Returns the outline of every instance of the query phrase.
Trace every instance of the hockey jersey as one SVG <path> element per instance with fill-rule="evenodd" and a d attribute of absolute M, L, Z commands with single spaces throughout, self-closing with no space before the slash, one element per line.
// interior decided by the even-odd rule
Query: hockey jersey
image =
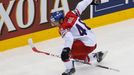
<path fill-rule="evenodd" d="M 73 41 L 78 40 L 82 41 L 86 46 L 94 46 L 96 43 L 95 36 L 93 32 L 92 33 L 91 28 L 87 27 L 85 23 L 83 23 L 79 16 L 79 12 L 76 10 L 74 11 L 69 11 L 66 15 L 63 22 L 60 26 L 59 29 L 59 31 L 62 37 L 65 41 L 65 47 L 69 47 L 71 50 L 73 42 Z"/>

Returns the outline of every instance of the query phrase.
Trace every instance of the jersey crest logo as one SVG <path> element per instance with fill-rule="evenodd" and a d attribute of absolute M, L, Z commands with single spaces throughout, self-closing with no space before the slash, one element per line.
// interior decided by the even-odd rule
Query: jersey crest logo
<path fill-rule="evenodd" d="M 72 23 L 74 19 L 73 17 L 70 17 L 67 22 L 70 23 Z"/>

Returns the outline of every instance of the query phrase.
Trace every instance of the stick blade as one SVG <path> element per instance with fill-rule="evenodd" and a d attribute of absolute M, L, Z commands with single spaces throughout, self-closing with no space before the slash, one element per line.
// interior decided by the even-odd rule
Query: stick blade
<path fill-rule="evenodd" d="M 32 48 L 36 47 L 34 46 L 32 38 L 29 38 L 28 41 L 28 43 L 31 47 Z"/>
<path fill-rule="evenodd" d="M 32 38 L 29 38 L 28 41 L 28 43 L 34 52 L 41 53 L 43 53 L 37 49 L 34 45 Z"/>

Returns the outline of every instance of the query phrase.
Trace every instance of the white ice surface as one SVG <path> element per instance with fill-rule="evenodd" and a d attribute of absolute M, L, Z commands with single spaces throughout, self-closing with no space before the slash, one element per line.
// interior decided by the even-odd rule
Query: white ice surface
<path fill-rule="evenodd" d="M 110 51 L 109 52 L 105 59 L 99 64 L 103 65 L 118 69 L 121 71 L 119 72 L 117 72 L 109 70 L 98 68 L 93 67 L 86 65 L 76 65 L 76 71 L 75 75 L 134 75 L 134 19 L 130 19 L 125 21 L 113 24 L 107 26 L 101 27 L 92 30 L 95 32 L 97 38 L 98 46 L 96 50 L 94 51 L 106 50 Z M 60 59 L 55 57 L 47 56 L 43 54 L 34 53 L 29 46 L 25 46 L 23 47 L 16 48 L 5 52 L 0 53 L 0 75 L 61 75 L 61 74 L 65 69 L 64 65 Z M 49 52 L 56 54 L 60 54 L 63 45 L 63 41 L 60 37 L 51 40 L 45 41 L 38 43 L 35 44 L 38 49 Z"/>

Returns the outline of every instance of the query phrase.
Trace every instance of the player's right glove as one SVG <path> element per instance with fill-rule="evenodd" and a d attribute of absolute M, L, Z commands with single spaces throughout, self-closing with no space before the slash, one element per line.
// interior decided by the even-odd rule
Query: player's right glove
<path fill-rule="evenodd" d="M 69 57 L 70 52 L 70 48 L 68 47 L 64 47 L 66 48 L 63 48 L 61 55 L 62 62 L 63 61 L 65 62 L 68 61 L 70 56 Z"/>

